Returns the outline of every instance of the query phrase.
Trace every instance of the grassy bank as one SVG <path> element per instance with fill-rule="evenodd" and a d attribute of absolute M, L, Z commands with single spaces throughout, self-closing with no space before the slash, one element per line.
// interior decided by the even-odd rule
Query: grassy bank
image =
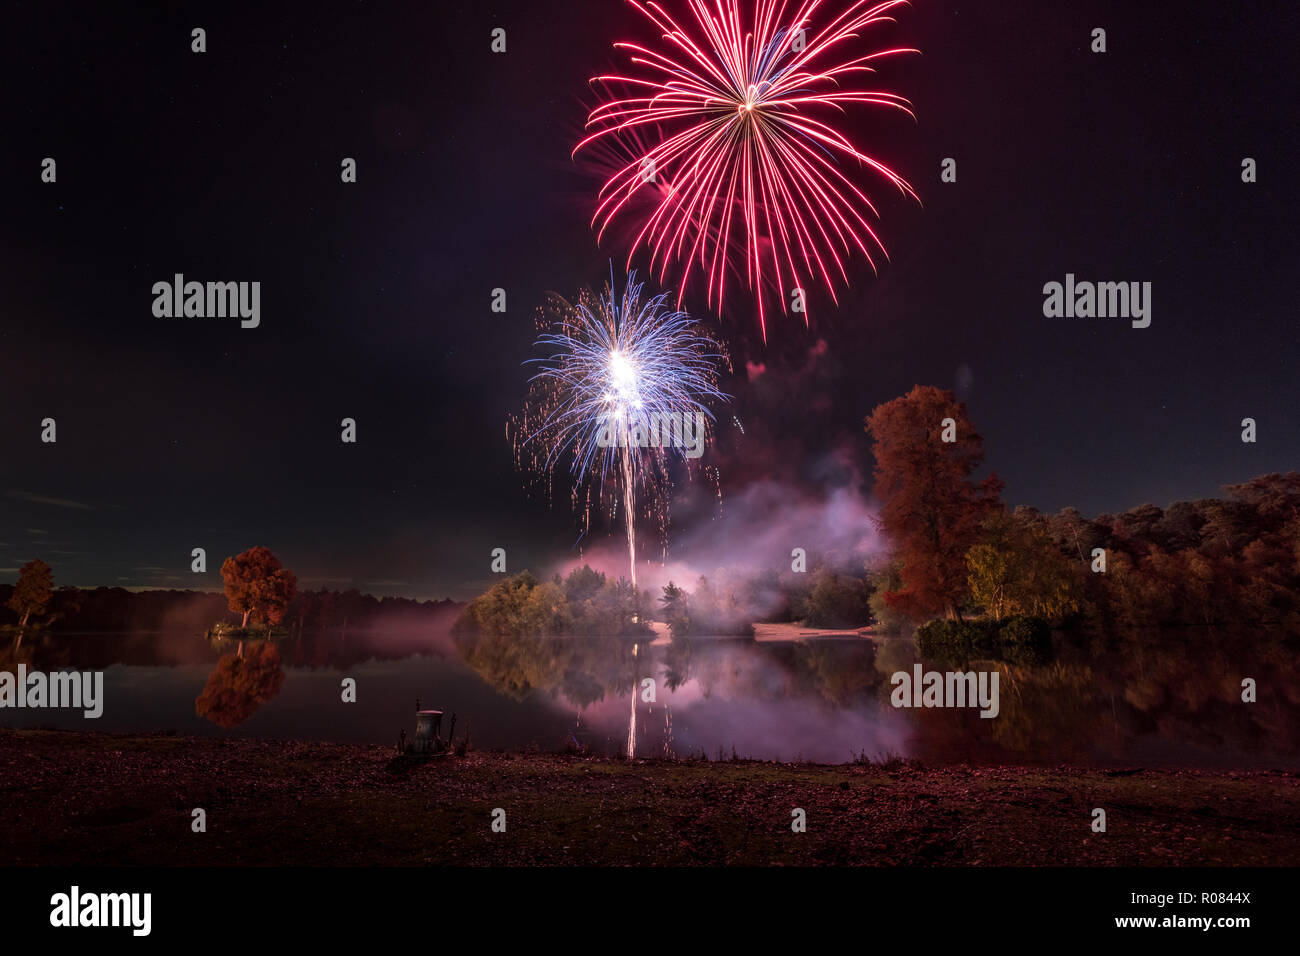
<path fill-rule="evenodd" d="M 0 865 L 456 864 L 461 865 L 1019 865 L 1294 865 L 1300 861 L 1300 774 L 1009 768 L 941 768 L 682 762 L 472 752 L 465 757 L 393 769 L 388 748 L 242 739 L 0 730 Z M 207 812 L 207 833 L 191 832 L 191 810 L 199 806 Z M 1107 809 L 1108 833 L 1089 829 L 1093 807 Z M 807 833 L 790 832 L 793 808 L 807 811 Z M 490 832 L 492 809 L 506 810 L 506 833 Z"/>

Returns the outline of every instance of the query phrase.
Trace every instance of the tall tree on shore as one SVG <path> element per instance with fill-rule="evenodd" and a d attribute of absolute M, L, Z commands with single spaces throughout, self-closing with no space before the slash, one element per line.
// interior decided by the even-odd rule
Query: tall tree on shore
<path fill-rule="evenodd" d="M 25 626 L 33 613 L 39 615 L 45 612 L 53 596 L 53 575 L 51 567 L 41 559 L 34 559 L 21 566 L 17 583 L 8 603 L 9 608 L 21 615 L 20 628 Z"/>
<path fill-rule="evenodd" d="M 966 553 L 978 538 L 982 521 L 1000 505 L 1002 482 L 993 474 L 976 484 L 970 477 L 983 462 L 983 442 L 967 417 L 965 406 L 949 391 L 918 385 L 905 395 L 877 407 L 866 420 L 866 431 L 874 438 L 875 494 L 882 507 L 878 522 L 894 548 L 900 567 L 901 586 L 884 594 L 885 603 L 920 622 L 944 611 L 952 619 L 960 616 L 960 606 L 967 593 Z"/>
<path fill-rule="evenodd" d="M 296 593 L 296 577 L 285 568 L 268 548 L 256 546 L 223 562 L 221 572 L 230 610 L 244 615 L 240 627 L 247 627 L 250 617 L 257 623 L 270 627 L 282 621 L 289 605 Z"/>

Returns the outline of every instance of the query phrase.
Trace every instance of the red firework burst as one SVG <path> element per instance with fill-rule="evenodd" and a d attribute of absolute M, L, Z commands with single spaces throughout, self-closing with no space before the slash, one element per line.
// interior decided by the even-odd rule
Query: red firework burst
<path fill-rule="evenodd" d="M 685 27 L 655 2 L 627 1 L 663 32 L 661 48 L 618 42 L 640 75 L 606 75 L 593 78 L 610 96 L 588 114 L 588 134 L 573 151 L 611 136 L 633 157 L 603 183 L 593 224 L 600 222 L 600 236 L 634 199 L 650 196 L 649 212 L 632 245 L 633 252 L 645 242 L 662 282 L 670 260 L 685 263 L 681 294 L 694 267 L 705 274 L 709 306 L 720 309 L 733 250 L 743 249 L 745 278 L 757 301 L 761 329 L 766 337 L 764 288 L 774 288 L 782 297 L 811 280 L 823 282 L 835 299 L 835 272 L 847 283 L 846 260 L 856 247 L 876 269 L 873 248 L 888 256 L 868 217 L 878 218 L 877 209 L 851 176 L 868 167 L 914 199 L 917 194 L 901 176 L 864 153 L 833 122 L 855 105 L 874 104 L 911 112 L 908 101 L 893 93 L 861 88 L 874 60 L 917 50 L 900 48 L 861 52 L 863 32 L 893 19 L 888 13 L 907 0 L 858 0 L 833 13 L 822 0 L 752 0 L 752 21 L 742 26 L 741 0 L 686 0 L 692 17 Z"/>

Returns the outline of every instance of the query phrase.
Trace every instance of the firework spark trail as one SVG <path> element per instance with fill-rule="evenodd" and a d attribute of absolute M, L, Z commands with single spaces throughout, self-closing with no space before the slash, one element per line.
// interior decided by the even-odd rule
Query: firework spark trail
<path fill-rule="evenodd" d="M 629 556 L 630 576 L 632 585 L 636 587 L 636 558 L 634 514 L 635 515 L 634 473 L 630 437 L 627 432 L 627 427 L 625 422 L 622 426 L 624 439 L 627 443 L 622 450 L 621 459 L 622 468 L 625 524 Z"/>
<path fill-rule="evenodd" d="M 636 714 L 637 692 L 638 686 L 635 674 L 635 664 L 638 658 L 638 644 L 633 644 L 632 654 L 634 663 L 633 682 L 631 696 L 631 708 L 627 746 L 627 755 L 629 759 L 635 758 L 636 736 Z"/>
<path fill-rule="evenodd" d="M 645 493 L 650 510 L 665 524 L 669 457 L 689 451 L 684 440 L 693 427 L 701 454 L 715 419 L 705 401 L 725 402 L 729 397 L 718 389 L 719 372 L 730 364 L 722 345 L 701 330 L 688 314 L 668 308 L 666 292 L 646 299 L 633 271 L 627 276 L 621 296 L 612 279 L 600 297 L 585 291 L 574 305 L 556 297 L 560 313 L 557 331 L 540 335 L 537 345 L 554 350 L 549 357 L 531 360 L 541 368 L 530 380 L 532 390 L 527 408 L 515 427 L 517 454 L 549 477 L 567 456 L 573 478 L 573 500 L 576 505 L 594 482 L 596 495 L 615 514 L 621 506 L 627 539 L 631 582 L 636 583 L 636 522 L 638 485 Z"/>
<path fill-rule="evenodd" d="M 687 0 L 694 22 L 684 27 L 657 2 L 627 1 L 661 30 L 662 49 L 617 42 L 644 75 L 604 75 L 593 78 L 611 97 L 590 111 L 586 135 L 573 152 L 612 136 L 630 149 L 651 133 L 656 142 L 612 174 L 601 188 L 593 224 L 600 221 L 599 238 L 645 185 L 647 169 L 668 182 L 631 246 L 633 252 L 644 242 L 662 282 L 671 259 L 684 261 L 686 276 L 696 266 L 706 275 L 708 304 L 721 310 L 733 231 L 743 231 L 745 278 L 757 301 L 761 329 L 766 337 L 764 287 L 803 288 L 806 279 L 822 280 L 835 300 L 835 275 L 848 282 L 846 259 L 856 249 L 876 268 L 872 248 L 888 253 L 867 217 L 879 216 L 876 207 L 839 164 L 871 168 L 906 195 L 919 198 L 904 178 L 860 150 L 831 122 L 853 105 L 881 105 L 912 114 L 907 100 L 893 93 L 860 88 L 855 81 L 873 71 L 872 62 L 916 49 L 894 48 L 859 54 L 852 46 L 868 28 L 894 20 L 888 14 L 907 0 L 854 0 L 838 14 L 823 12 L 824 0 L 754 0 L 753 25 L 742 27 L 739 0 Z M 684 275 L 678 303 L 686 293 Z"/>

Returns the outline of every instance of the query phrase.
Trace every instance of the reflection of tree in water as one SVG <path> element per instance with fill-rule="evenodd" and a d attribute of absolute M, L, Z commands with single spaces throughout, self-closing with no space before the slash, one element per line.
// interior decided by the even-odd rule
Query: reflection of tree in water
<path fill-rule="evenodd" d="M 639 659 L 633 653 L 633 642 L 622 638 L 528 637 L 461 634 L 455 639 L 463 660 L 496 690 L 520 701 L 536 690 L 563 697 L 572 705 L 582 710 L 608 696 L 621 698 L 640 678 L 655 677 L 671 692 L 694 680 L 703 696 L 739 700 L 777 700 L 801 697 L 819 699 L 833 707 L 846 707 L 872 699 L 883 681 L 874 664 L 874 648 L 866 641 L 786 642 L 757 643 L 750 639 L 708 639 L 676 638 L 666 645 L 653 646 L 641 643 Z"/>
<path fill-rule="evenodd" d="M 685 641 L 674 639 L 664 653 L 665 676 L 671 690 L 693 679 L 706 699 L 715 696 L 733 700 L 770 701 L 805 699 L 834 710 L 868 705 L 879 696 L 884 679 L 875 662 L 876 651 L 872 642 L 860 640 L 825 640 L 804 642 L 736 640 Z"/>
<path fill-rule="evenodd" d="M 620 696 L 629 691 L 637 674 L 632 641 L 619 638 L 545 637 L 461 633 L 456 636 L 456 644 L 463 660 L 496 690 L 516 700 L 522 700 L 535 690 L 564 697 L 575 707 L 584 708 L 602 699 L 608 694 Z"/>
<path fill-rule="evenodd" d="M 1047 663 L 1006 660 L 922 661 L 925 670 L 998 670 L 1000 713 L 995 719 L 980 718 L 977 709 L 923 708 L 899 712 L 911 729 L 909 752 L 925 761 L 1087 761 L 1093 759 L 1123 760 L 1141 754 L 1166 754 L 1175 762 L 1188 759 L 1189 746 L 1229 759 L 1238 756 L 1300 753 L 1300 659 L 1285 637 L 1198 629 L 1167 629 L 1159 631 L 1132 631 L 1119 641 L 1082 632 L 1059 638 Z M 629 640 L 570 638 L 506 638 L 474 636 L 457 638 L 463 657 L 491 686 L 520 700 L 536 689 L 563 698 L 581 710 L 607 697 L 622 699 L 633 686 L 633 678 L 657 677 L 661 690 L 677 691 L 689 683 L 701 697 L 735 701 L 801 701 L 833 723 L 845 712 L 888 707 L 892 673 L 911 670 L 919 656 L 909 640 L 768 642 L 739 639 L 678 638 L 665 645 L 643 646 L 635 668 Z M 1260 694 L 1254 705 L 1241 702 L 1241 678 L 1254 677 Z"/>
<path fill-rule="evenodd" d="M 663 655 L 665 685 L 669 691 L 675 691 L 690 679 L 695 642 L 688 638 L 674 638 L 664 650 Z"/>
<path fill-rule="evenodd" d="M 1134 634 L 1113 648 L 1111 656 L 1117 671 L 1115 682 L 1132 721 L 1164 738 L 1175 739 L 1213 750 L 1293 754 L 1300 750 L 1300 670 L 1295 649 L 1285 637 L 1258 632 L 1236 632 L 1213 629 L 1198 629 L 1155 638 L 1150 633 Z M 1257 683 L 1257 700 L 1253 703 L 1242 702 L 1242 679 L 1252 677 Z"/>
<path fill-rule="evenodd" d="M 134 632 L 82 634 L 78 633 L 42 632 L 30 636 L 21 646 L 20 653 L 28 656 L 23 659 L 29 668 L 48 672 L 67 669 L 86 670 L 104 670 L 115 665 L 156 666 L 198 665 L 212 661 L 207 642 L 188 632 Z"/>
<path fill-rule="evenodd" d="M 570 671 L 565 676 L 559 688 L 560 694 L 573 705 L 582 710 L 604 698 L 605 690 L 595 677 L 584 672 Z"/>
<path fill-rule="evenodd" d="M 236 727 L 251 717 L 261 705 L 273 698 L 280 690 L 285 678 L 279 652 L 275 645 L 269 642 L 244 647 L 242 654 L 233 653 L 222 655 L 195 704 L 196 714 L 226 729 Z"/>
<path fill-rule="evenodd" d="M 17 641 L 10 642 L 6 640 L 0 639 L 0 670 L 6 670 L 16 674 L 18 664 L 22 663 L 33 669 L 34 654 L 31 646 L 21 647 Z"/>
<path fill-rule="evenodd" d="M 1051 760 L 1124 759 L 1143 743 L 1142 753 L 1163 752 L 1176 761 L 1185 760 L 1187 746 L 1229 758 L 1245 755 L 1294 755 L 1300 748 L 1300 670 L 1295 652 L 1279 636 L 1198 629 L 1131 631 L 1115 642 L 1075 637 L 1058 643 L 1057 660 L 1047 666 L 1032 667 L 972 661 L 973 670 L 1000 669 L 1000 712 L 998 718 L 984 721 L 971 713 L 939 709 L 912 711 L 918 757 L 931 760 L 959 754 L 976 755 L 981 745 L 993 748 L 983 756 L 994 759 L 1009 752 L 1026 758 Z M 1257 702 L 1243 703 L 1241 680 L 1247 676 L 1257 680 Z"/>
<path fill-rule="evenodd" d="M 834 707 L 841 708 L 864 704 L 874 696 L 873 692 L 881 683 L 880 675 L 875 667 L 873 646 L 869 642 L 832 640 L 796 645 L 797 651 L 796 660 L 800 689 L 806 688 Z"/>
<path fill-rule="evenodd" d="M 1110 716 L 1110 702 L 1096 681 L 1092 668 L 1086 665 L 1069 666 L 1056 662 L 1048 666 L 1036 668 L 999 664 L 999 716 L 985 721 L 995 743 L 1014 751 L 1048 755 L 1056 759 L 1077 759 L 1099 750 L 1111 750 L 1122 738 Z"/>
<path fill-rule="evenodd" d="M 357 629 L 347 630 L 337 629 L 299 631 L 277 642 L 286 667 L 295 668 L 346 670 L 369 661 L 401 661 L 416 655 L 444 657 L 446 626 L 438 627 L 415 627 L 405 630 L 369 632 Z"/>

